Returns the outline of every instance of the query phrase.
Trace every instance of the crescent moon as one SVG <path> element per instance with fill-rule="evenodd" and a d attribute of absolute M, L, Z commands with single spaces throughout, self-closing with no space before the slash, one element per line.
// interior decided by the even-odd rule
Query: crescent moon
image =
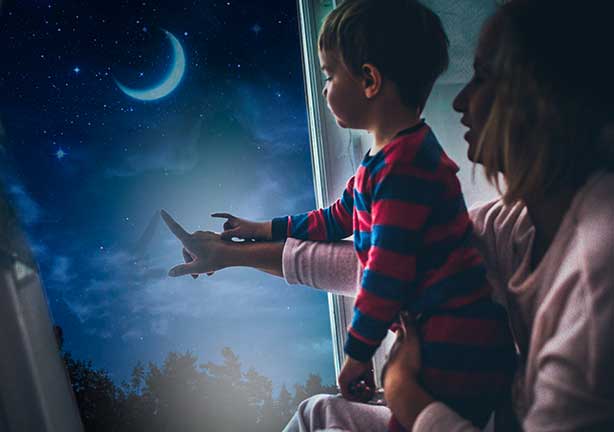
<path fill-rule="evenodd" d="M 183 77 L 186 66 L 186 60 L 184 51 L 179 41 L 174 35 L 167 31 L 163 30 L 170 41 L 173 49 L 173 66 L 165 78 L 159 83 L 151 88 L 143 89 L 135 89 L 125 86 L 115 79 L 117 86 L 127 95 L 135 99 L 146 101 L 153 101 L 165 97 L 177 88 Z"/>

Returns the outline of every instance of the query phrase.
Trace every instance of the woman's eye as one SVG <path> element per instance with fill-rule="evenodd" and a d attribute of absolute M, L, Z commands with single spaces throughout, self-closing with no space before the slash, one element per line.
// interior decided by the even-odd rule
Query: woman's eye
<path fill-rule="evenodd" d="M 328 76 L 324 76 L 323 79 L 326 83 L 327 82 L 331 81 L 332 77 Z"/>

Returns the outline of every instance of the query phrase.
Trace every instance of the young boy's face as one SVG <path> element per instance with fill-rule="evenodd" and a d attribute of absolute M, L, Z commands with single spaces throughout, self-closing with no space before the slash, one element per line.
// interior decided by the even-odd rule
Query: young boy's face
<path fill-rule="evenodd" d="M 367 128 L 366 116 L 367 116 L 366 104 L 367 100 L 365 96 L 361 79 L 350 72 L 339 55 L 335 52 L 320 51 L 319 55 L 321 67 L 326 79 L 322 95 L 326 98 L 328 107 L 334 116 L 339 126 L 344 128 L 363 129 Z"/>

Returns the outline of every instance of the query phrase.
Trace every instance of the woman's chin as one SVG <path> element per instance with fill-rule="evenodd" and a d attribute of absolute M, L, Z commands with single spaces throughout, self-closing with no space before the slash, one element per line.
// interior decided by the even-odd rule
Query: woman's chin
<path fill-rule="evenodd" d="M 338 118 L 336 118 L 336 121 L 339 127 L 340 126 L 342 128 L 348 128 L 347 124 L 342 120 Z"/>

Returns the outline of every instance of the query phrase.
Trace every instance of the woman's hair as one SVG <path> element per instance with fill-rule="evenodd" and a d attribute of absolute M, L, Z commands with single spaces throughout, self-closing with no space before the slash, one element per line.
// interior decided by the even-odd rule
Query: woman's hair
<path fill-rule="evenodd" d="M 448 48 L 449 43 L 441 22 L 438 16 L 417 0 L 345 0 L 327 16 L 320 31 L 318 45 L 320 50 L 328 52 L 337 52 L 349 71 L 360 76 L 362 66 L 367 63 L 371 63 L 379 69 L 383 76 L 396 84 L 403 102 L 407 107 L 423 109 L 435 81 L 447 68 L 449 63 Z"/>
<path fill-rule="evenodd" d="M 614 141 L 606 125 L 613 120 L 614 95 L 613 86 L 614 74 L 609 57 L 613 40 L 609 15 L 603 6 L 610 2 L 586 0 L 582 3 L 563 0 L 514 0 L 501 7 L 484 28 L 482 37 L 494 38 L 496 49 L 491 67 L 495 88 L 494 102 L 478 144 L 476 158 L 484 165 L 487 178 L 499 188 L 498 173 L 503 171 L 507 186 L 503 197 L 507 204 L 523 198 L 541 199 L 563 187 L 579 188 L 594 171 L 613 168 Z"/>

